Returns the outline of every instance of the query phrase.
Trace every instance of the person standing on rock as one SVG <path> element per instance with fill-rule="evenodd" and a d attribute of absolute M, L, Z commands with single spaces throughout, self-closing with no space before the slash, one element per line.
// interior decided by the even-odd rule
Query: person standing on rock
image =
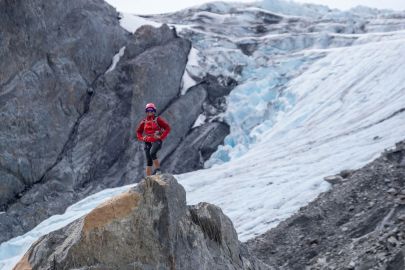
<path fill-rule="evenodd" d="M 147 162 L 146 171 L 146 176 L 150 176 L 152 173 L 152 164 L 155 168 L 155 174 L 161 174 L 159 162 L 157 158 L 157 153 L 161 148 L 162 142 L 167 136 L 171 130 L 169 125 L 162 117 L 156 116 L 156 106 L 152 103 L 148 103 L 145 108 L 146 116 L 139 124 L 137 130 L 137 140 L 145 142 L 144 148 Z"/>

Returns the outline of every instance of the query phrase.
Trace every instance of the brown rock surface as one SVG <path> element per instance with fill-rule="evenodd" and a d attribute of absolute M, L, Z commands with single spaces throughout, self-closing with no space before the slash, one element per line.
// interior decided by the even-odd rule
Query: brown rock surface
<path fill-rule="evenodd" d="M 86 232 L 90 231 L 96 228 L 100 229 L 105 225 L 115 220 L 123 218 L 127 216 L 137 207 L 139 199 L 139 195 L 137 193 L 129 191 L 113 198 L 106 202 L 102 204 L 85 216 L 84 220 L 83 231 Z"/>
<path fill-rule="evenodd" d="M 270 269 L 264 264 L 252 257 L 246 247 L 238 241 L 237 235 L 230 219 L 223 214 L 220 208 L 204 202 L 194 206 L 187 206 L 185 190 L 172 175 L 165 174 L 146 178 L 134 188 L 102 204 L 85 216 L 62 228 L 43 237 L 33 245 L 17 265 L 15 270 L 30 269 L 93 269 L 118 269 L 122 270 L 173 269 Z"/>

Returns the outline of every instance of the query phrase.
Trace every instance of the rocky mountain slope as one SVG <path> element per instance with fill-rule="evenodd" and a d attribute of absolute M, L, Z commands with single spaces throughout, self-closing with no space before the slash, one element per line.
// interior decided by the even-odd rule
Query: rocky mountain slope
<path fill-rule="evenodd" d="M 405 269 L 405 141 L 401 141 L 394 148 L 384 152 L 378 159 L 358 170 L 352 171 L 343 171 L 338 175 L 325 178 L 334 184 L 331 190 L 322 194 L 315 200 L 288 219 L 282 222 L 275 228 L 247 242 L 254 255 L 278 269 L 344 269 L 369 270 L 376 269 L 399 270 Z"/>
<path fill-rule="evenodd" d="M 222 269 L 271 269 L 250 255 L 247 249 L 238 241 L 236 232 L 230 219 L 216 206 L 206 203 L 190 206 L 186 206 L 186 194 L 184 189 L 171 175 L 167 175 L 147 177 L 134 188 L 99 206 L 85 216 L 63 228 L 43 237 L 34 244 L 14 269 L 18 270 L 35 269 L 129 269 L 133 270 L 160 269 Z"/>
<path fill-rule="evenodd" d="M 185 95 L 181 95 L 181 82 L 191 45 L 189 41 L 178 37 L 174 31 L 165 26 L 156 29 L 146 25 L 133 34 L 120 27 L 118 13 L 102 0 L 78 1 L 53 1 L 33 0 L 28 1 L 0 1 L 0 36 L 0 57 L 0 159 L 0 242 L 27 231 L 51 215 L 61 213 L 71 204 L 90 194 L 105 188 L 131 183 L 143 175 L 144 167 L 143 145 L 135 140 L 135 127 L 144 115 L 144 105 L 148 102 L 155 102 L 161 115 L 173 126 L 172 133 L 165 142 L 164 150 L 159 154 L 164 167 L 166 163 L 177 168 L 178 172 L 190 170 L 203 164 L 230 130 L 226 124 L 214 124 L 189 132 L 202 110 L 202 104 L 209 96 L 210 85 L 202 83 L 192 88 Z M 183 144 L 204 150 L 202 155 L 197 151 L 189 152 Z"/>

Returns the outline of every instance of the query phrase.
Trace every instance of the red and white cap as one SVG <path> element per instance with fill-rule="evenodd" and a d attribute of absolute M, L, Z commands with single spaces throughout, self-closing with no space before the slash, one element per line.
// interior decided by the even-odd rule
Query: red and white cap
<path fill-rule="evenodd" d="M 156 107 L 154 103 L 150 103 L 146 104 L 145 110 L 152 108 L 153 109 L 156 111 Z"/>

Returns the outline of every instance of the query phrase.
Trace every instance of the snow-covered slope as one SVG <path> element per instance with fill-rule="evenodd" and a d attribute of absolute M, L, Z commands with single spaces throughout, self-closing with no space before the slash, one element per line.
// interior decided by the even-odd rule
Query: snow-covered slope
<path fill-rule="evenodd" d="M 269 1 L 260 6 L 221 3 L 209 4 L 172 14 L 151 16 L 144 18 L 124 14 L 123 26 L 131 32 L 147 21 L 154 21 L 154 25 L 168 23 L 193 42 L 185 75 L 183 93 L 207 74 L 228 76 L 236 80 L 238 85 L 227 98 L 227 109 L 225 113 L 217 116 L 201 115 L 198 125 L 222 119 L 230 124 L 231 132 L 224 143 L 206 164 L 207 169 L 176 176 L 185 187 L 189 204 L 206 201 L 219 205 L 233 221 L 242 241 L 264 232 L 289 216 L 329 187 L 322 177 L 347 169 L 355 169 L 367 163 L 405 136 L 405 73 L 402 68 L 405 64 L 405 14 L 359 8 L 350 12 L 331 11 L 324 7 L 308 6 L 305 13 L 296 14 L 293 9 L 288 15 L 281 14 L 289 5 L 280 6 L 275 11 L 273 3 L 284 5 L 281 1 Z M 11 269 L 10 258 L 21 256 L 26 248 L 43 233 L 56 229 L 55 222 L 48 220 L 25 236 L 8 241 L 0 246 L 0 268 Z M 87 211 L 106 196 L 98 194 L 97 199 L 79 203 L 73 208 Z M 69 209 L 66 217 L 58 217 L 58 227 L 85 213 Z"/>
<path fill-rule="evenodd" d="M 347 169 L 357 168 L 373 160 L 385 148 L 404 138 L 405 134 L 405 74 L 401 67 L 405 64 L 405 32 L 396 34 L 391 40 L 375 42 L 343 48 L 327 50 L 327 56 L 313 64 L 302 74 L 288 83 L 284 92 L 290 97 L 287 110 L 279 116 L 272 128 L 262 128 L 265 130 L 245 154 L 228 162 L 211 168 L 177 176 L 188 192 L 190 202 L 209 201 L 219 205 L 231 217 L 238 231 L 241 240 L 245 240 L 253 236 L 264 232 L 277 224 L 328 188 L 322 177 Z M 242 106 L 250 106 L 242 98 Z"/>

